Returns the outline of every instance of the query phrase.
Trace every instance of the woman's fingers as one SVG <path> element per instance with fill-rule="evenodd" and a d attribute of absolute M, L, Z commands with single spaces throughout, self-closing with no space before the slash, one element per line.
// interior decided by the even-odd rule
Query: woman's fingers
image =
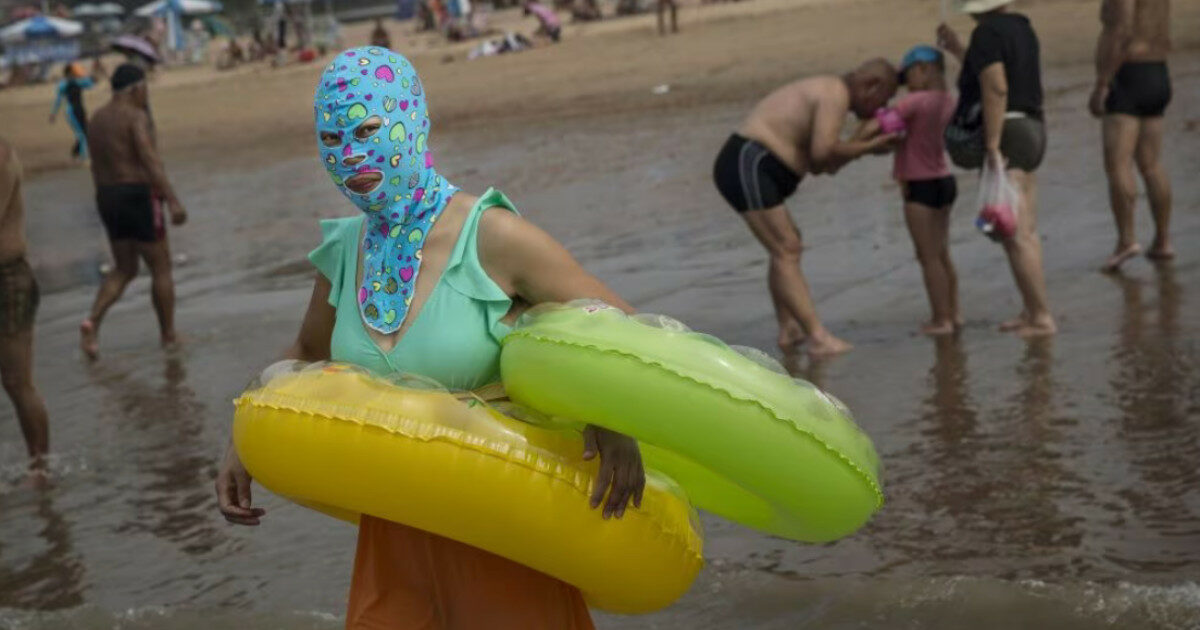
<path fill-rule="evenodd" d="M 244 475 L 235 475 L 234 477 L 237 493 L 238 505 L 242 508 L 250 508 L 252 504 L 251 497 L 251 480 L 248 474 Z"/>
<path fill-rule="evenodd" d="M 627 465 L 623 462 L 616 467 L 614 474 L 613 480 L 604 512 L 604 518 L 619 517 L 623 514 L 625 504 L 628 499 L 628 493 L 629 489 Z"/>
<path fill-rule="evenodd" d="M 639 451 L 637 462 L 637 479 L 633 494 L 633 501 L 635 508 L 640 508 L 642 503 L 643 495 L 646 483 L 646 477 L 643 463 L 641 460 Z"/>
<path fill-rule="evenodd" d="M 614 470 L 611 462 L 602 460 L 597 476 L 595 480 L 590 501 L 590 505 L 593 509 L 597 508 L 601 504 L 613 478 Z"/>
<path fill-rule="evenodd" d="M 585 461 L 589 461 L 595 457 L 598 453 L 598 440 L 597 436 L 598 432 L 594 426 L 588 425 L 583 432 L 584 447 L 583 458 Z"/>
<path fill-rule="evenodd" d="M 240 475 L 225 471 L 219 475 L 215 485 L 218 498 L 219 509 L 226 520 L 235 524 L 254 526 L 260 524 L 260 519 L 265 513 L 264 509 L 251 507 L 251 500 L 250 489 L 251 481 L 249 475 Z"/>

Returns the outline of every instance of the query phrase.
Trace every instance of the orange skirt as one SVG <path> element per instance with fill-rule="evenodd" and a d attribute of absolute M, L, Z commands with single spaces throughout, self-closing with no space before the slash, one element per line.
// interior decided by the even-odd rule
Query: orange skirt
<path fill-rule="evenodd" d="M 509 560 L 471 546 L 407 526 L 364 515 L 360 519 L 358 542 L 346 620 L 346 630 L 534 630 L 590 630 L 594 627 L 580 591 L 566 583 Z"/>

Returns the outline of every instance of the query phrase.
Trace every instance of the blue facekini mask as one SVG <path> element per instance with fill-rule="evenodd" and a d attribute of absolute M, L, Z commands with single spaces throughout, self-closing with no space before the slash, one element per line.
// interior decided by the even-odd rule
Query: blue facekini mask
<path fill-rule="evenodd" d="M 423 88 L 415 69 L 404 56 L 384 48 L 364 47 L 341 52 L 322 74 L 314 98 L 316 131 L 322 160 L 336 186 L 366 215 L 366 228 L 362 244 L 363 279 L 356 298 L 366 326 L 388 335 L 400 329 L 408 314 L 422 260 L 422 249 L 429 231 L 457 189 L 436 172 L 428 144 L 430 127 Z"/>

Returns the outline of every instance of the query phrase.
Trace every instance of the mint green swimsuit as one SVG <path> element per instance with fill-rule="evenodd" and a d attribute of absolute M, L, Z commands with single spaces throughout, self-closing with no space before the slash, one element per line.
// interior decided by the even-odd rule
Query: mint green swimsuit
<path fill-rule="evenodd" d="M 517 212 L 510 200 L 500 192 L 490 189 L 477 201 L 466 219 L 442 275 L 420 311 L 413 314 L 416 318 L 390 353 L 383 352 L 366 331 L 357 302 L 357 273 L 364 215 L 322 221 L 323 243 L 309 254 L 309 259 L 332 284 L 328 302 L 338 310 L 331 340 L 331 360 L 360 365 L 381 376 L 398 372 L 418 374 L 435 380 L 451 390 L 470 390 L 498 381 L 500 340 L 512 329 L 500 320 L 511 310 L 512 300 L 488 275 L 479 262 L 477 247 L 479 220 L 486 208 L 500 207 Z"/>

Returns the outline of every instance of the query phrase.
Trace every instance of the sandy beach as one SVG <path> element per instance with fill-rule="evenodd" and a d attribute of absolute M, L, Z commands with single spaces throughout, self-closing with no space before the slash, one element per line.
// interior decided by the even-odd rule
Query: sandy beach
<path fill-rule="evenodd" d="M 1175 185 L 1176 262 L 1161 266 L 1135 259 L 1116 277 L 1096 273 L 1113 240 L 1096 122 L 1085 113 L 1097 23 L 1095 2 L 1047 0 L 1023 4 L 1042 40 L 1050 150 L 1040 174 L 1040 218 L 1049 290 L 1063 332 L 1053 339 L 1027 343 L 994 332 L 997 322 L 1020 309 L 1002 252 L 973 228 L 976 175 L 962 172 L 951 237 L 968 324 L 959 339 L 929 340 L 915 332 L 928 311 L 888 159 L 866 159 L 836 176 L 806 179 L 790 207 L 809 247 L 803 262 L 824 320 L 857 348 L 843 357 L 789 367 L 846 401 L 883 456 L 887 505 L 862 532 L 828 546 L 784 542 L 705 516 L 707 567 L 688 596 L 666 611 L 643 617 L 597 616 L 599 628 L 1191 629 L 1200 626 L 1200 268 L 1193 242 L 1200 228 L 1200 3 L 1175 2 L 1173 18 L 1175 100 L 1168 111 L 1165 153 Z M 294 337 L 313 278 L 304 256 L 320 240 L 316 219 L 354 214 L 320 168 L 312 134 L 311 93 L 321 64 L 281 68 L 181 69 L 155 79 L 151 98 L 167 165 L 193 220 L 174 232 L 183 351 L 165 356 L 158 348 L 145 278 L 138 279 L 105 323 L 102 362 L 88 366 L 78 356 L 76 330 L 108 258 L 87 172 L 68 165 L 70 137 L 65 125 L 48 126 L 49 86 L 0 92 L 0 133 L 14 142 L 25 164 L 30 256 L 44 291 L 37 332 L 37 380 L 51 410 L 55 487 L 39 494 L 20 485 L 24 448 L 10 407 L 0 404 L 0 628 L 340 628 L 354 549 L 354 529 L 257 489 L 256 500 L 270 511 L 260 529 L 231 528 L 220 519 L 210 484 L 229 431 L 231 401 Z M 753 102 L 779 83 L 814 73 L 843 71 L 869 55 L 896 58 L 913 43 L 932 40 L 940 5 L 928 0 L 756 0 L 734 4 L 684 5 L 680 36 L 659 38 L 651 16 L 567 27 L 562 45 L 470 62 L 464 46 L 439 47 L 394 25 L 393 38 L 422 70 L 437 130 L 433 139 L 442 172 L 469 191 L 499 188 L 639 310 L 668 314 L 733 343 L 773 349 L 775 333 L 762 250 L 711 186 L 711 159 Z M 501 28 L 534 28 L 512 11 L 493 20 Z M 1147 242 L 1151 221 L 1140 199 L 1138 234 Z M 87 94 L 90 109 L 108 98 L 103 87 Z"/>

